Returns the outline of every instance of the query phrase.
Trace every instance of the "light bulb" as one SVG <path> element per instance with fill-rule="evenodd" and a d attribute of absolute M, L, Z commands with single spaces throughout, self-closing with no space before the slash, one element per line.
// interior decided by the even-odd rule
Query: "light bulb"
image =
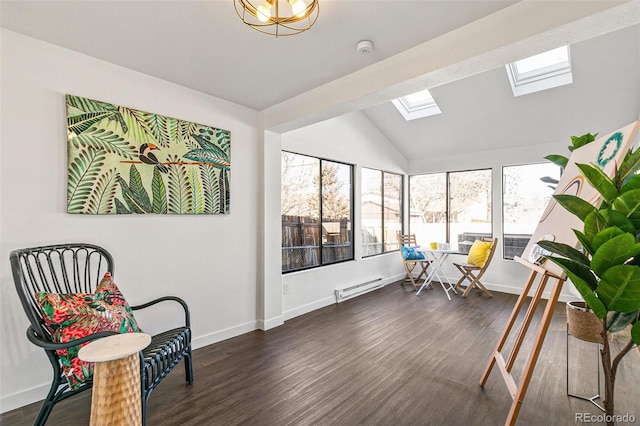
<path fill-rule="evenodd" d="M 305 16 L 307 5 L 303 0 L 288 0 L 289 4 L 291 5 L 292 11 L 293 14 L 301 18 Z"/>
<path fill-rule="evenodd" d="M 262 22 L 267 22 L 271 17 L 271 12 L 272 4 L 268 1 L 270 0 L 265 0 L 257 9 L 257 13 L 256 17 Z"/>

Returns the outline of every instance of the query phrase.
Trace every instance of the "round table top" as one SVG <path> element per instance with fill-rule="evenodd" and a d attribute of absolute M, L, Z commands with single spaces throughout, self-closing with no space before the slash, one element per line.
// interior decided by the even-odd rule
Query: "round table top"
<path fill-rule="evenodd" d="M 78 352 L 78 356 L 81 360 L 91 362 L 101 362 L 110 361 L 126 357 L 143 349 L 149 345 L 151 341 L 151 336 L 144 333 L 122 333 L 98 339 L 82 347 Z"/>

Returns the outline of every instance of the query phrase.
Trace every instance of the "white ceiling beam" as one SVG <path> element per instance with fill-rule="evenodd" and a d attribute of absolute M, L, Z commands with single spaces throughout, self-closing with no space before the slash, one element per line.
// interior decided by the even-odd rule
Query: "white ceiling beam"
<path fill-rule="evenodd" d="M 525 0 L 382 61 L 306 92 L 261 111 L 260 115 L 265 129 L 277 132 L 284 132 L 372 106 L 418 90 L 435 87 L 501 66 L 505 64 L 561 45 L 574 43 L 636 24 L 640 22 L 640 0 L 620 1 L 536 1 Z"/>

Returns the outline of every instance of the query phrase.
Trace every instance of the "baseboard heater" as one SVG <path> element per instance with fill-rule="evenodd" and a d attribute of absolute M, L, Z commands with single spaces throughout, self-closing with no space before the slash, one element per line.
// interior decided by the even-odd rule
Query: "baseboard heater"
<path fill-rule="evenodd" d="M 344 288 L 335 290 L 336 304 L 341 302 L 363 294 L 377 289 L 383 287 L 382 276 L 377 278 L 369 281 Z"/>

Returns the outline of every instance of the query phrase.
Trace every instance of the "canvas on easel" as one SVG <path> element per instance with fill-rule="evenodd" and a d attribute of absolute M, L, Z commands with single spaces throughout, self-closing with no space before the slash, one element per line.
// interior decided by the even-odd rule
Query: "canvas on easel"
<path fill-rule="evenodd" d="M 600 203 L 597 191 L 585 180 L 576 164 L 593 163 L 603 170 L 608 176 L 612 176 L 616 165 L 620 163 L 631 146 L 640 125 L 639 120 L 612 133 L 574 150 L 555 190 L 553 195 L 562 194 L 576 195 L 597 207 Z M 523 252 L 522 259 L 528 262 L 541 266 L 556 276 L 564 277 L 564 273 L 560 267 L 551 262 L 544 262 L 543 256 L 547 253 L 536 243 L 541 240 L 550 240 L 564 243 L 577 248 L 578 242 L 573 230 L 582 228 L 581 220 L 557 204 L 555 199 L 551 198 L 528 244 Z"/>
<path fill-rule="evenodd" d="M 537 243 L 542 239 L 560 242 L 577 247 L 578 240 L 572 229 L 581 229 L 580 219 L 559 206 L 555 199 L 551 199 L 521 258 L 514 259 L 528 267 L 531 271 L 495 349 L 479 382 L 483 388 L 494 366 L 498 367 L 513 400 L 505 425 L 515 425 L 522 404 L 559 297 L 566 275 L 556 264 L 545 260 L 545 253 Z M 640 126 L 638 121 L 573 151 L 566 168 L 553 194 L 569 194 L 578 196 L 592 204 L 598 206 L 601 202 L 596 191 L 584 178 L 575 163 L 593 163 L 600 167 L 604 173 L 611 177 L 629 149 Z M 556 281 L 552 289 L 538 328 L 535 339 L 518 384 L 514 379 L 511 372 L 549 278 Z M 529 293 L 535 287 L 535 291 L 506 361 L 502 353 L 503 348 Z M 539 278 L 537 288 L 533 283 Z"/>

